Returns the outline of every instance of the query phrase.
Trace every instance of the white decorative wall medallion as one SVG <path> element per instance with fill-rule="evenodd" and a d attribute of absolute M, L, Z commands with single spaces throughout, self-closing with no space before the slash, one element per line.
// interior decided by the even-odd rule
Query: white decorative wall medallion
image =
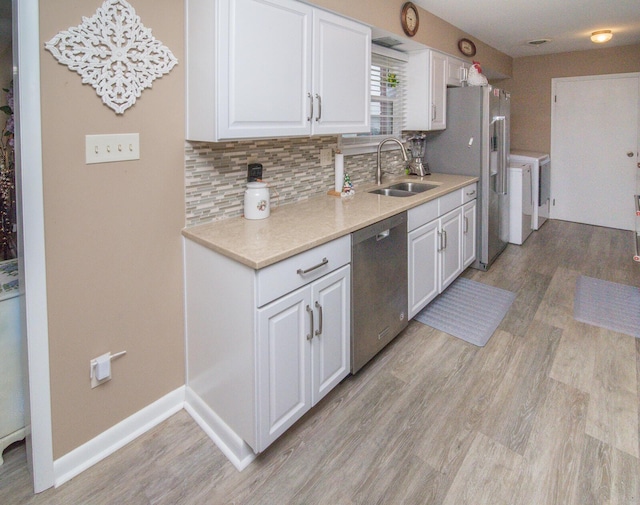
<path fill-rule="evenodd" d="M 50 51 L 57 60 L 82 76 L 82 82 L 92 86 L 105 104 L 118 114 L 122 114 L 135 103 L 144 89 L 152 87 L 153 81 L 168 73 L 178 62 L 170 50 L 152 36 L 151 30 L 142 24 L 133 7 L 125 0 L 106 0 L 91 18 L 83 17 L 83 23 L 58 34 L 45 44 L 46 49 Z"/>

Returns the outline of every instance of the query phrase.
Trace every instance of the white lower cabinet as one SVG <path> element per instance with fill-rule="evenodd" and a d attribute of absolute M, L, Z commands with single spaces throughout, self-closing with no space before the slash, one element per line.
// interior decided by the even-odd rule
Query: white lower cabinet
<path fill-rule="evenodd" d="M 459 276 L 465 268 L 475 261 L 475 231 L 476 227 L 475 216 L 475 199 L 467 202 L 470 187 L 475 189 L 475 184 L 408 211 L 408 260 L 409 318 L 412 318 Z"/>
<path fill-rule="evenodd" d="M 408 234 L 408 258 L 409 264 L 408 268 L 409 304 L 409 318 L 413 318 L 420 310 L 439 294 L 439 263 L 438 258 L 440 238 L 439 233 L 439 223 L 437 219 L 413 231 Z"/>
<path fill-rule="evenodd" d="M 476 212 L 477 207 L 475 199 L 463 205 L 463 230 L 462 247 L 463 269 L 466 268 L 474 262 L 476 258 L 476 221 L 477 217 Z"/>
<path fill-rule="evenodd" d="M 255 270 L 190 240 L 185 241 L 187 388 L 187 409 L 210 432 L 225 454 L 240 468 L 266 448 L 345 377 L 350 372 L 350 236 L 345 236 L 261 269 Z"/>
<path fill-rule="evenodd" d="M 424 225 L 408 234 L 409 282 L 409 318 L 413 317 L 451 283 L 462 271 L 462 255 L 461 246 L 462 216 L 461 207 L 435 220 Z"/>
<path fill-rule="evenodd" d="M 260 423 L 259 451 L 263 450 L 282 434 L 344 378 L 349 372 L 350 356 L 349 352 L 350 342 L 350 266 L 347 265 L 311 284 L 279 299 L 258 310 L 258 404 Z"/>
<path fill-rule="evenodd" d="M 439 259 L 440 265 L 440 269 L 439 291 L 441 292 L 453 282 L 462 272 L 462 209 L 458 208 L 439 218 L 440 237 Z"/>

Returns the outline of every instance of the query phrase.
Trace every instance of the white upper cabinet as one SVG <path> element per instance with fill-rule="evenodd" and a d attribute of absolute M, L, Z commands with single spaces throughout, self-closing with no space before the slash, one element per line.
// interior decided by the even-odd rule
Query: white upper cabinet
<path fill-rule="evenodd" d="M 369 130 L 369 78 L 371 34 L 369 28 L 294 0 L 187 0 L 187 139 L 209 141 L 229 139 L 365 132 Z"/>
<path fill-rule="evenodd" d="M 312 133 L 321 134 L 370 132 L 370 95 L 371 31 L 367 27 L 324 11 L 314 10 L 313 94 L 315 105 L 312 123 Z"/>
<path fill-rule="evenodd" d="M 447 76 L 447 55 L 431 50 L 426 50 L 410 53 L 408 67 L 408 100 L 406 130 L 419 130 L 424 131 L 446 129 L 446 98 Z"/>
<path fill-rule="evenodd" d="M 469 66 L 471 65 L 468 62 L 449 56 L 447 58 L 447 86 L 457 87 L 461 87 L 467 79 Z"/>

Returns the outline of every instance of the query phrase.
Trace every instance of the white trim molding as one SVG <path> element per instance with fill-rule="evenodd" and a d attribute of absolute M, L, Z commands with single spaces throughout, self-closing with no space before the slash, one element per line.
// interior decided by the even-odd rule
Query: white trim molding
<path fill-rule="evenodd" d="M 48 321 L 47 305 L 44 224 L 42 143 L 41 130 L 40 80 L 39 0 L 15 0 L 14 4 L 13 23 L 18 28 L 13 30 L 14 84 L 16 95 L 16 159 L 18 199 L 19 253 L 20 267 L 23 277 L 21 281 L 22 307 L 28 367 L 28 393 L 25 407 L 26 419 L 28 460 L 33 473 L 34 492 L 41 492 L 53 486 L 53 455 L 49 366 Z"/>
<path fill-rule="evenodd" d="M 203 430 L 236 468 L 240 472 L 249 465 L 256 457 L 256 455 L 248 444 L 243 440 L 230 428 L 224 422 L 197 394 L 187 386 L 186 390 L 185 409 Z"/>
<path fill-rule="evenodd" d="M 179 411 L 184 407 L 185 395 L 185 387 L 181 386 L 153 403 L 120 422 L 91 440 L 53 462 L 56 488 L 113 453 Z"/>

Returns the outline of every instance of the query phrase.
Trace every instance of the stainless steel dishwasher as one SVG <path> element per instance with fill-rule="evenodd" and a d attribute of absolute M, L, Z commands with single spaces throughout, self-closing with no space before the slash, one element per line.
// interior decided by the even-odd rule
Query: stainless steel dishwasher
<path fill-rule="evenodd" d="M 352 234 L 352 304 L 352 345 L 351 372 L 355 373 L 363 366 L 407 326 L 408 293 L 407 288 L 407 216 L 405 212 L 369 226 Z"/>

